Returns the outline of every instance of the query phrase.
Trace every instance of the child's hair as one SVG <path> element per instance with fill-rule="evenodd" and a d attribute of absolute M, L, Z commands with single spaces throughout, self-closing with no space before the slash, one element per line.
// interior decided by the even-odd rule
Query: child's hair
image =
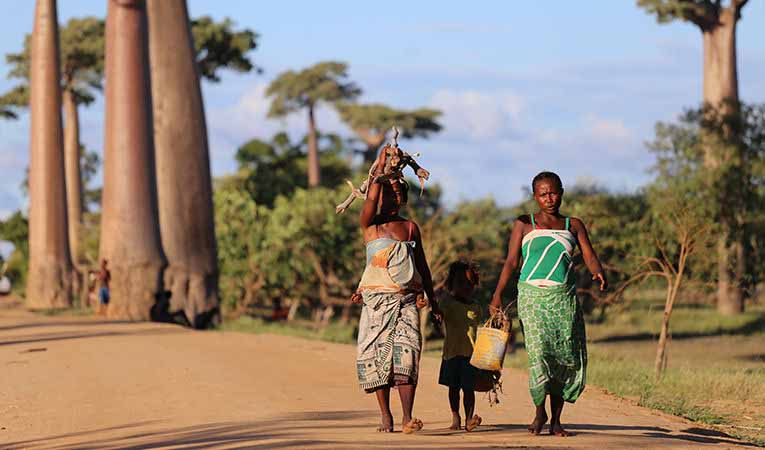
<path fill-rule="evenodd" d="M 537 183 L 543 180 L 550 180 L 554 182 L 560 190 L 563 190 L 563 185 L 560 177 L 556 173 L 548 171 L 543 171 L 538 174 L 533 178 L 532 185 L 532 193 L 535 192 L 535 188 Z"/>
<path fill-rule="evenodd" d="M 467 281 L 472 285 L 477 287 L 480 283 L 480 275 L 477 264 L 471 261 L 459 260 L 452 263 L 449 268 L 449 271 L 446 282 L 446 286 L 449 290 L 453 289 L 454 282 L 458 274 L 464 274 Z"/>

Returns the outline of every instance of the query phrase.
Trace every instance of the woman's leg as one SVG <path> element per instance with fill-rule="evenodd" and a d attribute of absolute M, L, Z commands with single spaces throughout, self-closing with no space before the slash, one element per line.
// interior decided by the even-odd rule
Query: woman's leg
<path fill-rule="evenodd" d="M 454 430 L 459 430 L 461 427 L 461 418 L 459 414 L 460 398 L 460 389 L 457 387 L 449 387 L 449 402 L 452 415 L 452 423 L 449 429 Z"/>
<path fill-rule="evenodd" d="M 409 423 L 412 419 L 412 412 L 416 389 L 416 385 L 412 384 L 406 384 L 397 386 L 401 402 L 403 415 L 402 420 L 403 424 Z"/>
<path fill-rule="evenodd" d="M 548 419 L 548 417 L 545 408 L 545 400 L 541 404 L 536 406 L 536 411 L 535 418 L 529 426 L 527 430 L 533 434 L 537 435 L 541 434 L 541 432 Z"/>
<path fill-rule="evenodd" d="M 567 431 L 563 429 L 560 421 L 560 417 L 564 406 L 564 400 L 562 397 L 554 395 L 550 395 L 551 411 L 552 416 L 550 424 L 550 433 L 558 436 L 565 437 L 570 435 Z"/>
<path fill-rule="evenodd" d="M 390 409 L 389 398 L 390 400 L 390 387 L 386 386 L 378 389 L 375 392 L 381 414 L 381 424 L 377 431 L 382 432 L 393 432 L 393 418 Z"/>

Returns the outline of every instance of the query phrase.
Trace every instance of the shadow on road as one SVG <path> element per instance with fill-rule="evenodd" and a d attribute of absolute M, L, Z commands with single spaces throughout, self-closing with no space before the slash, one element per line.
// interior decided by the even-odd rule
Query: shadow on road
<path fill-rule="evenodd" d="M 398 433 L 383 440 L 371 438 L 377 417 L 376 411 L 317 411 L 291 414 L 260 421 L 226 422 L 171 428 L 159 428 L 159 422 L 143 422 L 114 427 L 8 443 L 1 447 L 8 450 L 30 449 L 35 450 L 89 450 L 192 449 L 208 449 L 223 448 L 232 449 L 335 448 L 341 449 L 362 448 L 368 449 L 401 448 L 436 449 L 469 449 L 488 448 L 485 440 L 470 442 L 470 436 L 484 436 L 494 434 L 503 441 L 512 440 L 510 433 L 525 430 L 525 425 L 515 424 L 490 425 L 471 433 L 437 430 L 422 432 L 410 439 Z M 756 447 L 738 441 L 723 433 L 697 428 L 674 432 L 660 427 L 620 425 L 570 424 L 568 428 L 578 434 L 603 435 L 604 439 L 618 437 L 622 440 L 639 436 L 657 439 L 681 440 L 691 443 L 718 444 L 740 447 Z M 547 436 L 539 436 L 539 446 L 522 446 L 517 448 L 567 448 L 566 443 L 574 443 Z M 405 443 L 395 444 L 398 439 L 407 439 Z M 639 434 L 623 434 L 630 431 L 643 432 Z M 461 434 L 459 439 L 450 436 Z"/>

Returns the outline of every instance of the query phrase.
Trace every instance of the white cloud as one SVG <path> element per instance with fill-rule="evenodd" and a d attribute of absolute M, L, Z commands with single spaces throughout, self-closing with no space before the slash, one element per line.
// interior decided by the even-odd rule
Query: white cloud
<path fill-rule="evenodd" d="M 628 141 L 634 138 L 633 132 L 626 127 L 622 120 L 618 119 L 610 119 L 600 118 L 593 115 L 587 115 L 584 120 L 586 128 L 585 132 L 596 139 L 606 141 Z"/>
<path fill-rule="evenodd" d="M 524 107 L 524 102 L 521 97 L 510 91 L 503 91 L 495 92 L 470 90 L 458 91 L 444 89 L 435 92 L 430 101 L 430 106 L 440 110 L 444 113 L 443 120 L 446 132 L 449 136 L 476 139 L 491 139 L 514 136 L 515 125 Z"/>

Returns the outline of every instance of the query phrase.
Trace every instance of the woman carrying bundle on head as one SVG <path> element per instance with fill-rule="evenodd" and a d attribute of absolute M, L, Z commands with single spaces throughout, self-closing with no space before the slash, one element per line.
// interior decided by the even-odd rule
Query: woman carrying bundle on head
<path fill-rule="evenodd" d="M 563 195 L 563 187 L 559 176 L 551 172 L 541 172 L 532 180 L 532 190 L 539 209 L 537 213 L 520 216 L 514 223 L 509 241 L 508 255 L 491 303 L 491 310 L 502 309 L 501 294 L 522 260 L 518 284 L 518 313 L 522 326 L 529 363 L 529 390 L 536 409 L 536 416 L 528 429 L 533 434 L 539 435 L 548 419 L 544 402 L 549 394 L 551 412 L 550 433 L 559 436 L 569 436 L 559 421 L 565 401 L 574 403 L 584 389 L 587 358 L 584 322 L 582 312 L 577 300 L 572 258 L 575 247 L 579 246 L 585 263 L 592 275 L 592 279 L 599 281 L 601 290 L 606 290 L 607 282 L 602 267 L 591 245 L 585 226 L 580 219 L 563 216 L 559 211 Z"/>
<path fill-rule="evenodd" d="M 377 182 L 370 183 L 367 195 L 360 217 L 360 222 L 366 246 L 366 267 L 357 291 L 352 300 L 362 305 L 358 337 L 357 372 L 360 385 L 367 393 L 375 393 L 383 419 L 378 431 L 393 432 L 393 419 L 389 404 L 391 386 L 398 389 L 403 410 L 402 431 L 408 434 L 422 429 L 422 421 L 411 417 L 418 377 L 421 346 L 420 323 L 418 309 L 427 305 L 424 293 L 430 299 L 434 298 L 431 274 L 424 254 L 418 225 L 400 216 L 400 210 L 407 201 L 408 186 L 401 178 L 387 178 L 382 176 L 386 161 L 386 149 L 382 149 L 377 161 L 376 170 L 372 175 Z"/>

